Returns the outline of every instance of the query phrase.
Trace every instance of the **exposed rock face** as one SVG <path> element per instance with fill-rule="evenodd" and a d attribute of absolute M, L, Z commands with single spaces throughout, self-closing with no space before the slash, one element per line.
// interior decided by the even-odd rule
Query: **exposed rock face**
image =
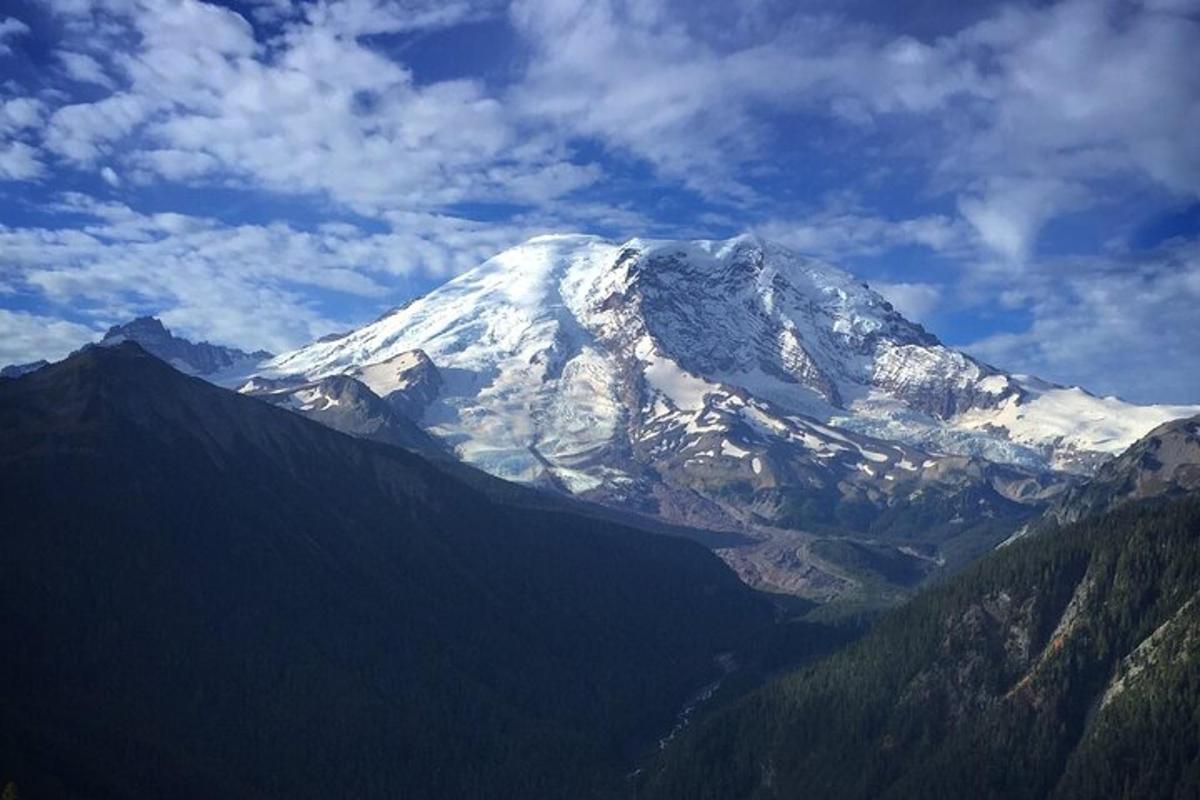
<path fill-rule="evenodd" d="M 236 348 L 211 344 L 207 342 L 194 343 L 186 339 L 174 336 L 156 317 L 140 317 L 122 325 L 112 326 L 98 344 L 101 346 L 111 346 L 126 341 L 136 342 L 150 353 L 186 373 L 207 378 L 219 378 L 221 373 L 240 368 L 249 368 L 271 357 L 270 352 L 260 351 L 249 353 Z"/>
<path fill-rule="evenodd" d="M 354 332 L 280 356 L 266 365 L 265 375 L 354 375 L 455 449 L 460 459 L 505 479 L 557 486 L 585 498 L 693 525 L 726 529 L 828 531 L 948 542 L 976 523 L 1032 516 L 1063 481 L 1057 469 L 1083 470 L 1108 457 L 1179 409 L 1138 407 L 1002 372 L 947 347 L 859 281 L 834 267 L 748 236 L 721 242 L 629 241 L 619 245 L 586 235 L 536 237 Z"/>
<path fill-rule="evenodd" d="M 1166 423 L 1156 428 L 1118 457 L 1102 465 L 1093 479 L 1089 483 L 1070 489 L 1047 513 L 1047 518 L 1063 524 L 1109 510 L 1130 501 L 1152 497 L 1181 495 L 1200 490 L 1200 415 Z"/>
<path fill-rule="evenodd" d="M 400 413 L 413 420 L 419 420 L 427 408 L 437 397 L 443 387 L 443 379 L 437 368 L 426 353 L 418 349 L 400 353 L 383 361 L 355 368 L 346 373 L 356 377 L 376 392 Z"/>
<path fill-rule="evenodd" d="M 430 456 L 445 457 L 450 455 L 439 442 L 373 392 L 362 382 L 347 375 L 336 375 L 313 381 L 297 381 L 293 378 L 275 379 L 254 378 L 241 387 L 240 392 L 292 410 L 334 429 L 356 436 L 395 445 Z"/>

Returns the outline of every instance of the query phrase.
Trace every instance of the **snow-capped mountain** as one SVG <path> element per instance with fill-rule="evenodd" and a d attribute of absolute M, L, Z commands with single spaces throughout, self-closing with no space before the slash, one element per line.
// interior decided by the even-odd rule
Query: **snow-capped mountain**
<path fill-rule="evenodd" d="M 120 325 L 112 326 L 98 343 L 99 346 L 112 346 L 125 341 L 133 341 L 152 354 L 183 372 L 209 379 L 215 382 L 234 380 L 239 376 L 253 370 L 261 362 L 272 357 L 271 353 L 264 351 L 249 353 L 236 348 L 212 344 L 208 342 L 194 343 L 184 338 L 175 336 L 156 317 L 144 316 Z"/>
<path fill-rule="evenodd" d="M 359 375 L 379 396 L 406 392 L 409 381 L 393 362 L 427 359 L 439 374 L 422 401 L 420 423 L 470 463 L 506 479 L 554 484 L 585 497 L 705 526 L 751 525 L 809 529 L 820 526 L 893 534 L 921 526 L 923 536 L 950 536 L 966 520 L 1020 515 L 1023 505 L 1045 499 L 1061 471 L 1086 472 L 1165 420 L 1198 412 L 1190 407 L 1142 407 L 1003 372 L 954 350 L 898 313 L 884 298 L 842 270 L 749 236 L 725 241 L 608 241 L 588 235 L 537 236 L 361 329 L 278 356 L 266 365 L 268 374 Z"/>
<path fill-rule="evenodd" d="M 841 270 L 747 236 L 722 242 L 630 241 L 620 245 L 589 236 L 542 236 L 498 255 L 476 269 L 364 328 L 275 358 L 271 369 L 321 376 L 377 364 L 409 351 L 422 350 L 439 369 L 453 373 L 426 421 L 431 428 L 452 440 L 466 460 L 510 477 L 528 480 L 548 470 L 579 490 L 620 479 L 620 467 L 590 456 L 629 445 L 628 429 L 688 418 L 693 424 L 715 405 L 731 402 L 770 410 L 786 425 L 797 417 L 935 450 L 1025 466 L 1089 471 L 1093 463 L 1119 452 L 1156 424 L 1195 412 L 1193 407 L 1142 407 L 1029 378 L 1006 374 L 945 346 L 923 328 L 903 318 L 883 297 Z M 642 408 L 621 393 L 630 371 L 636 374 Z"/>

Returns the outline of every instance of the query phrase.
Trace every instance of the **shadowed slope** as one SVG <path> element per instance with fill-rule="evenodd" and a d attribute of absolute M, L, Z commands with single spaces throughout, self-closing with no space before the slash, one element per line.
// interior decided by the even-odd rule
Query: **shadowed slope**
<path fill-rule="evenodd" d="M 687 696 L 716 672 L 712 659 L 769 622 L 768 612 L 715 557 L 696 544 L 637 532 L 594 520 L 497 503 L 410 453 L 339 434 L 296 415 L 186 377 L 130 344 L 88 351 L 0 387 L 0 504 L 4 509 L 0 644 L 0 779 L 15 779 L 29 797 L 62 794 L 92 797 L 331 796 L 384 797 L 580 796 L 603 786 L 635 744 L 664 729 Z"/>

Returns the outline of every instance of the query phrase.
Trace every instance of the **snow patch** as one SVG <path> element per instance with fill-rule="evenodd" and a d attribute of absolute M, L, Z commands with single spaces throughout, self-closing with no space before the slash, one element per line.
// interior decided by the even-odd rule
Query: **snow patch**
<path fill-rule="evenodd" d="M 723 440 L 721 446 L 721 451 L 723 455 L 729 456 L 740 459 L 750 455 L 750 451 L 741 448 L 733 444 L 727 440 Z"/>

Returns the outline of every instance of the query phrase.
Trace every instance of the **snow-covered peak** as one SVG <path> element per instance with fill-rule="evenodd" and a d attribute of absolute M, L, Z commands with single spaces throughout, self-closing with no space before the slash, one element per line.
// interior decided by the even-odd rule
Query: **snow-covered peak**
<path fill-rule="evenodd" d="M 697 426 L 696 416 L 730 398 L 783 418 L 800 418 L 883 439 L 916 445 L 928 452 L 956 453 L 1034 468 L 1088 469 L 1099 459 L 1126 446 L 1169 416 L 1196 413 L 1188 408 L 1141 408 L 1000 372 L 944 345 L 920 326 L 905 319 L 884 298 L 844 270 L 751 235 L 725 240 L 682 241 L 634 238 L 620 243 L 582 234 L 541 235 L 506 251 L 369 325 L 333 340 L 318 342 L 270 361 L 269 374 L 319 377 L 343 373 L 359 375 L 381 396 L 405 388 L 394 359 L 421 350 L 439 371 L 438 397 L 425 408 L 423 424 L 455 446 L 464 459 L 505 477 L 530 480 L 548 476 L 575 490 L 618 484 L 629 476 L 642 430 L 654 420 Z"/>

